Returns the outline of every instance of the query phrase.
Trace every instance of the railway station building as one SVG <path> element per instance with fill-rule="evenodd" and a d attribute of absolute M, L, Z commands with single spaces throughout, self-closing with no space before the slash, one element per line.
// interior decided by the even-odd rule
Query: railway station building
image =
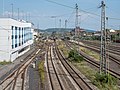
<path fill-rule="evenodd" d="M 8 18 L 0 18 L 0 61 L 13 61 L 18 57 L 24 54 L 25 53 L 30 49 L 30 45 L 34 44 L 33 43 L 33 34 L 32 23 L 30 23 L 23 21 L 18 21 L 14 19 Z"/>

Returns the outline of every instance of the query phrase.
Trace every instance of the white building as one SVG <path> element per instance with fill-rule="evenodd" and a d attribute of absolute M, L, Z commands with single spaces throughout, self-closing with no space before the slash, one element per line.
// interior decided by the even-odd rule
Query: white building
<path fill-rule="evenodd" d="M 23 22 L 18 21 L 10 18 L 0 18 L 0 61 L 6 60 L 7 61 L 12 61 L 16 59 L 16 58 L 20 56 L 26 52 L 30 49 L 30 46 L 33 42 L 33 34 L 32 34 L 33 32 L 32 25 L 31 23 Z"/>

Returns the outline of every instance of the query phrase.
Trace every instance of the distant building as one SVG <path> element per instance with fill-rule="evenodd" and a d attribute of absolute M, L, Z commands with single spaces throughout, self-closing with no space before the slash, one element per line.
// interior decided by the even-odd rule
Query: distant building
<path fill-rule="evenodd" d="M 101 31 L 96 31 L 95 33 L 94 31 L 94 36 L 101 36 Z"/>
<path fill-rule="evenodd" d="M 16 58 L 20 56 L 26 52 L 30 49 L 30 46 L 33 42 L 33 33 L 32 24 L 24 21 L 23 23 L 23 21 L 19 21 L 9 18 L 0 18 L 0 61 L 4 61 L 2 60 L 8 61 L 12 61 L 16 59 Z"/>
<path fill-rule="evenodd" d="M 39 38 L 41 33 L 40 30 L 41 29 L 35 29 L 34 28 L 33 33 L 34 40 L 38 40 L 38 38 Z"/>
<path fill-rule="evenodd" d="M 85 32 L 85 29 L 79 28 L 81 27 L 77 27 L 70 32 L 72 34 L 70 35 L 75 35 L 75 33 L 78 37 L 79 35 L 83 36 Z"/>

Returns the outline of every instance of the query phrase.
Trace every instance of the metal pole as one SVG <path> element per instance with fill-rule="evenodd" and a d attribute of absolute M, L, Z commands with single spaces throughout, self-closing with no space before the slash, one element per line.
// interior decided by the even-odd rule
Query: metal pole
<path fill-rule="evenodd" d="M 22 18 L 24 21 L 24 11 L 22 11 Z"/>
<path fill-rule="evenodd" d="M 76 13 L 75 26 L 75 37 L 77 33 L 76 31 L 78 27 L 78 5 L 76 3 Z"/>
<path fill-rule="evenodd" d="M 110 31 L 108 27 L 109 27 L 108 24 L 108 17 L 106 17 L 107 23 L 107 31 L 106 32 L 107 36 L 106 34 L 107 42 L 106 40 L 107 46 L 108 51 L 107 49 L 108 53 L 107 51 L 108 54 L 107 55 L 107 65 L 106 65 L 109 70 L 109 51 L 111 40 Z M 109 77 L 109 71 L 107 71 L 108 75 Z"/>
<path fill-rule="evenodd" d="M 27 20 L 27 12 L 26 14 L 26 22 Z"/>
<path fill-rule="evenodd" d="M 102 8 L 101 11 L 101 48 L 100 52 L 101 50 L 100 57 L 100 74 L 103 70 L 104 71 L 105 68 L 105 74 L 107 70 L 106 67 L 106 35 L 105 22 L 105 5 L 103 0 L 101 3 L 103 5 L 99 6 Z"/>
<path fill-rule="evenodd" d="M 18 9 L 18 21 L 19 19 L 19 7 Z"/>
<path fill-rule="evenodd" d="M 13 17 L 13 3 L 11 4 L 12 10 L 12 19 Z"/>
<path fill-rule="evenodd" d="M 59 25 L 59 30 L 61 33 L 62 36 L 61 25 L 61 19 L 59 19 L 59 23 L 60 27 Z"/>
<path fill-rule="evenodd" d="M 65 30 L 67 26 L 67 20 L 65 20 Z"/>
<path fill-rule="evenodd" d="M 119 40 L 120 38 L 120 31 L 119 33 Z M 120 24 L 119 26 L 119 31 L 120 29 Z"/>
<path fill-rule="evenodd" d="M 61 19 L 59 20 L 60 24 L 60 29 L 61 27 Z"/>
<path fill-rule="evenodd" d="M 3 1 L 3 18 L 4 16 L 4 0 Z"/>
<path fill-rule="evenodd" d="M 29 14 L 29 23 L 30 21 L 30 12 Z"/>

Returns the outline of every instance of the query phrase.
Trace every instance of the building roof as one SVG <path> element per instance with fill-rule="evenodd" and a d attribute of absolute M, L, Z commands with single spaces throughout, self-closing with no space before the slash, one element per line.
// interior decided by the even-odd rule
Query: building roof
<path fill-rule="evenodd" d="M 31 23 L 27 22 L 23 21 L 25 22 L 21 21 L 20 21 L 10 18 L 0 18 L 0 25 L 18 25 L 18 26 L 20 25 L 23 26 L 21 25 L 25 26 L 23 25 L 31 26 Z"/>

